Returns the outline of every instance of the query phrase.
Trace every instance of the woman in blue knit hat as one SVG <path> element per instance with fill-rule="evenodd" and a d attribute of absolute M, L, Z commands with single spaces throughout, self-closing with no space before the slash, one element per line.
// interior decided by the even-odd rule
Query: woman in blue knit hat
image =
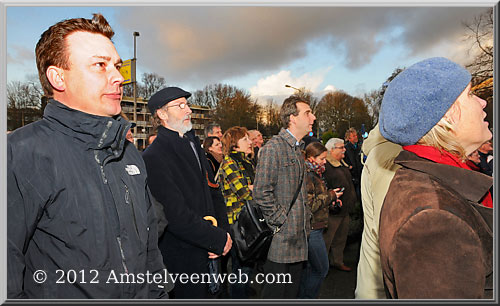
<path fill-rule="evenodd" d="M 380 113 L 380 132 L 388 140 L 403 146 L 403 150 L 394 162 L 401 166 L 392 180 L 381 211 L 379 240 L 384 281 L 388 298 L 411 299 L 475 299 L 492 298 L 492 269 L 493 265 L 492 208 L 486 207 L 491 201 L 489 190 L 493 183 L 492 178 L 470 169 L 466 164 L 467 156 L 492 136 L 485 119 L 486 114 L 483 110 L 487 103 L 471 93 L 471 74 L 461 66 L 445 58 L 430 58 L 417 63 L 400 73 L 389 85 L 384 95 Z"/>

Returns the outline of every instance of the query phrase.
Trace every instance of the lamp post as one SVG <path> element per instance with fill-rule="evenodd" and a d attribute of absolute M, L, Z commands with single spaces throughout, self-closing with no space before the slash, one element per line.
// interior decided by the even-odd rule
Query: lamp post
<path fill-rule="evenodd" d="M 134 103 L 133 118 L 133 122 L 137 124 L 137 101 L 136 86 L 137 82 L 136 77 L 136 37 L 140 36 L 140 32 L 133 32 L 134 44 L 134 56 L 132 60 L 133 64 L 133 87 Z M 136 142 L 137 129 L 137 125 L 133 128 L 134 142 Z"/>
<path fill-rule="evenodd" d="M 291 88 L 295 89 L 295 90 L 300 92 L 300 89 L 297 88 L 287 84 L 284 86 L 287 88 Z"/>
<path fill-rule="evenodd" d="M 339 120 L 347 122 L 349 126 L 347 127 L 350 128 L 351 128 L 350 121 L 351 120 L 347 120 L 342 118 Z"/>

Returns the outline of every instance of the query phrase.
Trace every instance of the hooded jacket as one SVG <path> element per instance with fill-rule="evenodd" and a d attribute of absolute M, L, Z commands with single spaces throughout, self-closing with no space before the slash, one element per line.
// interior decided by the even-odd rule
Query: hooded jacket
<path fill-rule="evenodd" d="M 396 173 L 391 183 L 382 207 L 380 219 L 380 256 L 387 297 L 402 299 L 469 299 L 492 298 L 493 256 L 493 210 L 477 203 L 492 185 L 492 178 L 478 172 L 435 162 L 422 158 L 411 152 L 402 151 L 394 162 L 402 166 Z"/>
<path fill-rule="evenodd" d="M 367 157 L 365 164 L 362 171 L 361 182 L 361 191 L 363 211 L 363 219 L 364 223 L 360 251 L 360 256 L 357 271 L 358 275 L 355 293 L 355 298 L 360 299 L 386 299 L 380 260 L 379 235 L 379 225 L 380 211 L 389 186 L 393 178 L 395 173 L 401 166 L 394 164 L 394 160 L 402 149 L 400 145 L 388 141 L 380 134 L 379 125 L 377 125 L 369 134 L 368 138 L 363 142 L 362 151 Z"/>
<path fill-rule="evenodd" d="M 121 274 L 128 273 L 136 277 L 141 273 L 166 273 L 157 244 L 157 223 L 146 180 L 145 164 L 133 144 L 124 139 L 131 124 L 119 117 L 115 119 L 87 114 L 67 107 L 52 99 L 45 109 L 43 119 L 19 129 L 8 135 L 7 149 L 8 229 L 8 298 L 72 299 L 91 298 L 156 298 L 167 297 L 162 284 L 133 282 L 125 283 L 121 278 Z M 43 276 L 39 269 L 46 273 L 47 279 L 42 283 Z"/>

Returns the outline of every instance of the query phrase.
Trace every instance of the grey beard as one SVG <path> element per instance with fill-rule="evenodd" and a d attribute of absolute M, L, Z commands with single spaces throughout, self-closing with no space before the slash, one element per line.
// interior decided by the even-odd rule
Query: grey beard
<path fill-rule="evenodd" d="M 167 122 L 171 128 L 182 134 L 184 134 L 191 130 L 192 129 L 192 125 L 191 120 L 187 126 L 183 124 L 183 120 L 185 119 L 184 117 L 182 120 L 173 122 Z"/>

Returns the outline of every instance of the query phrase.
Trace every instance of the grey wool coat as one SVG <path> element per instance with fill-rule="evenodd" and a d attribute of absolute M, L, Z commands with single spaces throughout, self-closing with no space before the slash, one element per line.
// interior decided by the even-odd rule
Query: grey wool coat
<path fill-rule="evenodd" d="M 278 263 L 293 263 L 307 260 L 307 238 L 309 233 L 311 213 L 307 205 L 307 193 L 305 179 L 305 162 L 300 147 L 296 145 L 296 139 L 284 129 L 277 134 L 260 150 L 253 193 L 255 203 L 260 207 L 268 225 L 273 228 L 280 227 L 279 231 L 274 235 L 268 255 L 268 260 Z M 293 198 L 302 179 L 303 181 L 295 203 L 289 213 L 287 213 L 292 203 Z"/>

